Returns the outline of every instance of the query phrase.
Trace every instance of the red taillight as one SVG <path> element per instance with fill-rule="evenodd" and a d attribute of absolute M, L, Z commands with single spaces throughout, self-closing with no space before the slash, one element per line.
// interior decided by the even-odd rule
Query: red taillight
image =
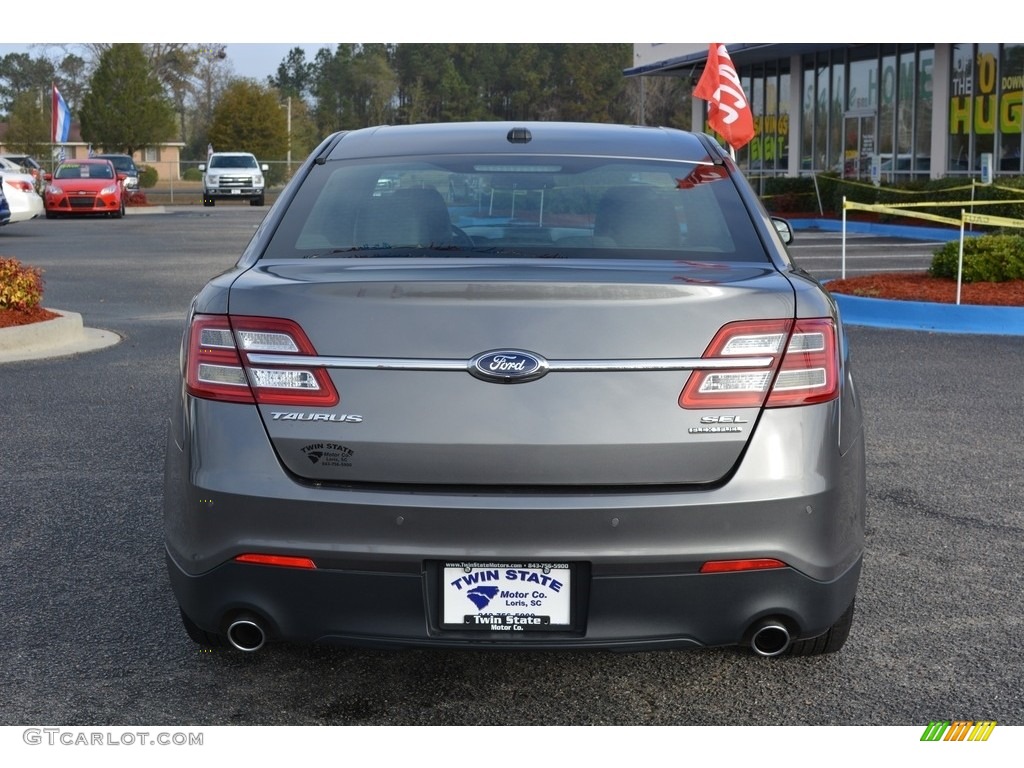
<path fill-rule="evenodd" d="M 190 329 L 186 365 L 186 384 L 188 392 L 196 397 L 234 402 L 255 402 L 226 316 L 206 316 L 198 315 L 193 319 Z"/>
<path fill-rule="evenodd" d="M 838 393 L 838 351 L 834 321 L 827 318 L 815 319 L 750 321 L 730 323 L 720 329 L 702 357 L 719 361 L 736 361 L 738 366 L 697 371 L 691 375 L 679 397 L 679 407 L 690 409 L 764 407 L 780 407 L 824 402 L 835 398 Z M 746 357 L 772 358 L 771 365 L 745 368 L 741 365 Z"/>
<path fill-rule="evenodd" d="M 303 364 L 298 358 L 295 365 L 252 365 L 248 357 L 249 353 L 261 353 L 287 357 L 314 356 L 316 352 L 300 327 L 290 320 L 247 316 L 196 315 L 190 328 L 186 368 L 186 384 L 188 392 L 196 397 L 233 402 L 290 405 L 313 405 L 325 407 L 336 405 L 340 398 L 325 369 Z"/>
<path fill-rule="evenodd" d="M 9 179 L 9 178 L 4 181 L 10 186 L 24 192 L 34 192 L 34 188 L 32 184 L 26 180 L 14 179 Z"/>
<path fill-rule="evenodd" d="M 837 397 L 839 390 L 838 375 L 839 363 L 835 324 L 831 319 L 805 319 L 796 321 L 787 349 L 765 407 L 777 407 L 812 404 L 829 401 Z"/>
<path fill-rule="evenodd" d="M 782 568 L 788 567 L 785 562 L 772 558 L 755 558 L 749 559 L 707 561 L 700 567 L 700 573 L 725 573 Z"/>
<path fill-rule="evenodd" d="M 234 557 L 235 562 L 306 569 L 316 569 L 316 565 L 312 559 L 305 557 L 288 556 L 254 553 L 247 553 Z"/>

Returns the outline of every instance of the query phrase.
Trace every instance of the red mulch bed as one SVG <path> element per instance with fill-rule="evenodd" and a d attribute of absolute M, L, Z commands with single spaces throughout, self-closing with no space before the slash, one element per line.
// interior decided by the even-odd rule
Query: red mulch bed
<path fill-rule="evenodd" d="M 869 298 L 944 303 L 956 303 L 956 283 L 954 279 L 933 277 L 921 272 L 875 274 L 831 281 L 827 285 L 829 292 Z M 1024 279 L 997 283 L 964 283 L 961 287 L 960 304 L 1024 307 Z"/>
<path fill-rule="evenodd" d="M 54 319 L 61 315 L 38 306 L 28 310 L 0 309 L 0 328 L 19 326 Z"/>

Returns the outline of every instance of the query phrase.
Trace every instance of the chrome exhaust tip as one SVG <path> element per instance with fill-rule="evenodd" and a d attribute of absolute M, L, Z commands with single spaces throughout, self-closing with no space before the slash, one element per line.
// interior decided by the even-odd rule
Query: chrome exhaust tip
<path fill-rule="evenodd" d="M 266 633 L 260 621 L 253 616 L 242 616 L 235 619 L 229 626 L 227 632 L 227 637 L 231 645 L 238 650 L 245 652 L 254 652 L 262 648 L 266 641 Z"/>
<path fill-rule="evenodd" d="M 752 649 L 756 654 L 767 657 L 772 657 L 780 655 L 786 652 L 790 646 L 792 641 L 788 628 L 780 621 L 773 619 L 766 619 L 756 624 L 752 630 L 750 644 Z"/>

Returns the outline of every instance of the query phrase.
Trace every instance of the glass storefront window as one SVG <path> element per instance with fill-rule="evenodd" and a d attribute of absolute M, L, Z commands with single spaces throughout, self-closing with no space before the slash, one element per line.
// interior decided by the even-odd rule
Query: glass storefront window
<path fill-rule="evenodd" d="M 1022 164 L 1022 150 L 1024 143 L 1024 44 L 1004 44 L 1000 60 L 999 75 L 1000 87 L 999 131 L 999 144 L 995 167 L 997 171 L 1011 174 L 1024 172 Z"/>
<path fill-rule="evenodd" d="M 887 161 L 894 178 L 910 170 L 910 155 L 902 155 L 893 148 L 896 128 L 895 116 L 897 71 L 896 66 L 896 57 L 892 55 L 882 56 L 880 72 L 873 75 L 878 81 L 878 151 L 883 167 Z"/>
<path fill-rule="evenodd" d="M 849 178 L 867 179 L 872 158 L 879 158 L 884 182 L 926 177 L 931 173 L 934 49 L 908 43 L 897 45 L 867 45 L 818 51 L 803 58 L 801 110 L 802 115 L 799 135 L 791 131 L 789 103 L 792 80 L 788 72 L 789 59 L 772 60 L 747 68 L 739 74 L 754 114 L 756 132 L 755 139 L 737 153 L 740 165 L 750 174 L 770 176 L 788 174 L 790 145 L 800 150 L 799 171 L 834 172 Z M 951 143 L 963 158 L 964 168 L 969 167 L 976 153 L 970 127 L 975 119 L 973 95 L 964 97 L 968 133 Z M 966 52 L 959 60 L 961 79 L 969 85 L 975 69 L 974 46 L 959 47 Z M 1018 163 L 1022 143 L 1018 132 L 1003 153 Z M 1017 111 L 1012 113 L 1018 127 L 1022 119 L 1024 83 L 1018 83 Z M 1014 47 L 1016 59 L 1024 62 L 1024 45 Z"/>
<path fill-rule="evenodd" d="M 877 79 L 877 65 L 874 59 L 851 62 L 849 66 L 850 74 L 847 110 L 859 111 L 877 108 L 878 103 L 877 98 L 877 89 L 872 86 L 872 81 Z"/>
<path fill-rule="evenodd" d="M 820 165 L 815 161 L 815 153 L 814 140 L 816 128 L 815 121 L 816 109 L 816 69 L 812 66 L 804 68 L 803 75 L 802 128 L 800 139 L 801 155 L 800 171 L 810 171 L 820 169 Z"/>
<path fill-rule="evenodd" d="M 837 56 L 832 66 L 832 85 L 829 115 L 828 135 L 830 140 L 827 147 L 827 163 L 820 169 L 842 172 L 844 167 L 843 153 L 844 147 L 844 139 L 843 134 L 844 126 L 843 115 L 845 108 L 845 66 L 841 56 Z M 824 79 L 827 88 L 828 80 L 827 75 Z M 822 126 L 822 132 L 826 132 L 826 127 Z"/>
<path fill-rule="evenodd" d="M 949 117 L 950 145 L 949 172 L 976 174 L 982 169 L 982 155 L 991 154 L 995 173 L 1018 174 L 1022 169 L 1021 157 L 1024 91 L 1024 46 L 1017 44 L 978 43 L 953 45 Z"/>
<path fill-rule="evenodd" d="M 776 166 L 782 172 L 787 171 L 789 163 L 789 153 L 790 143 L 793 138 L 790 132 L 791 127 L 789 117 L 790 81 L 790 73 L 786 71 L 780 73 L 778 77 L 778 95 L 777 102 L 779 110 L 776 137 L 776 148 L 778 156 Z"/>
<path fill-rule="evenodd" d="M 897 103 L 895 119 L 895 132 L 896 152 L 902 154 L 912 154 L 913 148 L 914 123 L 913 119 L 916 90 L 916 78 L 915 57 L 913 51 L 900 53 L 897 76 Z"/>
<path fill-rule="evenodd" d="M 760 170 L 761 166 L 760 154 L 762 135 L 759 117 L 764 114 L 764 96 L 763 92 L 764 84 L 763 78 L 756 76 L 752 77 L 748 74 L 741 76 L 741 82 L 750 104 L 755 125 L 755 137 L 736 153 L 742 167 L 755 171 Z"/>
<path fill-rule="evenodd" d="M 949 125 L 950 134 L 948 168 L 951 173 L 971 171 L 971 149 L 970 142 L 973 122 L 974 64 L 974 45 L 970 43 L 953 44 L 951 63 Z"/>
<path fill-rule="evenodd" d="M 999 101 L 998 54 L 999 44 L 979 44 L 975 60 L 974 103 L 974 117 L 973 169 L 977 170 L 981 169 L 981 154 L 986 153 L 993 153 L 998 125 Z"/>
<path fill-rule="evenodd" d="M 913 117 L 917 170 L 931 171 L 931 128 L 933 124 L 933 79 L 935 56 L 934 49 L 929 48 L 918 51 L 918 65 Z"/>

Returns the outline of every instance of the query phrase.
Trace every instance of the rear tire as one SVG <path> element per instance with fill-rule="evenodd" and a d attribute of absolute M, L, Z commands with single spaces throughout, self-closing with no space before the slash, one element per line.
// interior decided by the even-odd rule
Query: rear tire
<path fill-rule="evenodd" d="M 785 655 L 792 656 L 808 656 L 828 654 L 839 651 L 845 643 L 852 627 L 855 601 L 851 601 L 850 605 L 834 624 L 824 633 L 816 637 L 803 640 L 794 641 Z"/>
<path fill-rule="evenodd" d="M 227 639 L 220 635 L 207 632 L 199 627 L 180 609 L 179 609 L 182 622 L 188 635 L 193 642 L 203 646 L 212 648 L 227 647 Z"/>

